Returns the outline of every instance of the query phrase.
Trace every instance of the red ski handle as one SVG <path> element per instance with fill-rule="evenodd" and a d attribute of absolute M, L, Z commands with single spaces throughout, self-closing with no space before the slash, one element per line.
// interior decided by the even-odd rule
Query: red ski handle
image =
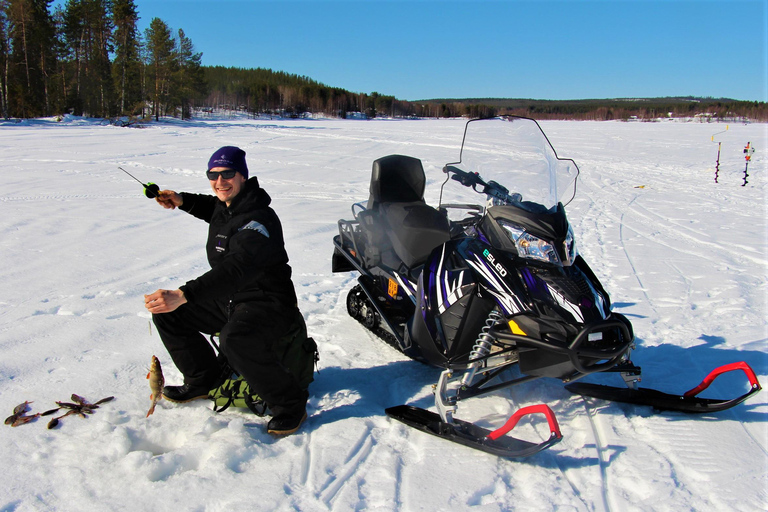
<path fill-rule="evenodd" d="M 553 412 L 550 407 L 545 404 L 537 404 L 522 408 L 516 411 L 502 427 L 490 433 L 487 437 L 492 440 L 496 440 L 511 431 L 517 424 L 522 417 L 531 414 L 540 413 L 544 414 L 547 419 L 551 432 L 557 439 L 562 438 L 558 423 Z"/>
<path fill-rule="evenodd" d="M 736 370 L 743 370 L 747 376 L 753 389 L 762 389 L 753 370 L 747 363 L 742 361 L 721 366 L 715 369 L 696 387 L 684 393 L 683 397 L 690 397 L 695 396 L 706 388 L 719 376 L 725 373 Z"/>

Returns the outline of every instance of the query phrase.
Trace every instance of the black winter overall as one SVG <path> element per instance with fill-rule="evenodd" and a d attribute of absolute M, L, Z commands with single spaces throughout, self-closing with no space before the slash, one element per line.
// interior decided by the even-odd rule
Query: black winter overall
<path fill-rule="evenodd" d="M 304 322 L 298 308 L 280 222 L 276 214 L 269 206 L 271 198 L 259 185 L 256 177 L 251 177 L 229 207 L 214 196 L 182 193 L 183 203 L 181 209 L 210 224 L 206 251 L 211 270 L 180 287 L 188 302 L 172 312 L 152 316 L 162 340 L 176 366 L 184 376 L 185 384 L 202 387 L 218 385 L 223 370 L 213 349 L 203 334 L 219 333 L 220 351 L 233 369 L 244 377 L 252 391 L 264 399 L 275 416 L 303 409 L 309 396 L 307 390 L 282 362 L 276 342 Z"/>

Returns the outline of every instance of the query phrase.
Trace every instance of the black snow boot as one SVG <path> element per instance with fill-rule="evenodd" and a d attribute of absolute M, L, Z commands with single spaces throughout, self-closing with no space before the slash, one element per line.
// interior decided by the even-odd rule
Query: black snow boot
<path fill-rule="evenodd" d="M 306 411 L 303 407 L 301 410 L 294 412 L 287 412 L 274 416 L 269 422 L 267 428 L 269 434 L 280 435 L 288 435 L 296 432 L 307 417 Z"/>
<path fill-rule="evenodd" d="M 208 398 L 211 388 L 207 386 L 202 387 L 198 386 L 191 386 L 187 384 L 179 386 L 165 386 L 163 389 L 163 396 L 166 400 L 177 403 L 183 403 L 199 399 Z"/>

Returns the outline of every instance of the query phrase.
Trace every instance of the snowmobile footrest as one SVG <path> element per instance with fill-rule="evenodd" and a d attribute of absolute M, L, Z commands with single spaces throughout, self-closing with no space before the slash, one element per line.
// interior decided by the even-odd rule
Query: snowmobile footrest
<path fill-rule="evenodd" d="M 644 388 L 632 389 L 578 382 L 564 386 L 567 390 L 573 393 L 605 400 L 650 406 L 658 410 L 675 411 L 687 413 L 705 413 L 722 411 L 738 405 L 754 394 L 760 391 L 761 387 L 754 372 L 746 362 L 738 362 L 719 367 L 714 370 L 697 386 L 682 395 L 669 394 L 657 390 Z M 705 389 L 720 375 L 735 370 L 743 370 L 749 379 L 751 388 L 747 393 L 733 399 L 727 400 L 702 398 L 695 396 Z"/>
<path fill-rule="evenodd" d="M 406 405 L 395 406 L 384 410 L 388 416 L 414 428 L 441 438 L 502 457 L 517 458 L 527 457 L 539 452 L 559 442 L 563 438 L 553 412 L 549 407 L 543 404 L 521 408 L 499 429 L 491 431 L 465 421 L 454 419 L 452 423 L 444 422 L 438 414 L 424 409 Z M 537 444 L 505 435 L 514 428 L 521 417 L 535 413 L 543 413 L 547 417 L 551 434 L 549 439 Z"/>

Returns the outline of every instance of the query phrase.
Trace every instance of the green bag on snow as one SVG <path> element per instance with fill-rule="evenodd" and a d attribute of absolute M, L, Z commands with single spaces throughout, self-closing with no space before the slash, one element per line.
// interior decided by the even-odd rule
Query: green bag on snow
<path fill-rule="evenodd" d="M 315 366 L 319 360 L 319 356 L 316 343 L 312 338 L 307 336 L 306 326 L 302 315 L 297 313 L 297 319 L 290 331 L 275 343 L 273 349 L 276 358 L 297 380 L 303 389 L 308 389 L 310 383 L 314 380 L 313 375 Z M 223 384 L 209 392 L 209 398 L 214 401 L 214 411 L 221 412 L 231 406 L 248 409 L 260 416 L 267 414 L 267 406 L 263 399 L 249 389 L 248 384 L 243 377 L 233 372 L 231 378 L 226 380 Z"/>
<path fill-rule="evenodd" d="M 221 412 L 232 406 L 240 408 L 247 408 L 259 416 L 264 416 L 267 412 L 267 404 L 256 394 L 251 392 L 247 382 L 240 376 L 233 374 L 232 378 L 226 380 L 223 384 L 209 392 L 209 397 L 214 403 L 214 411 Z"/>

